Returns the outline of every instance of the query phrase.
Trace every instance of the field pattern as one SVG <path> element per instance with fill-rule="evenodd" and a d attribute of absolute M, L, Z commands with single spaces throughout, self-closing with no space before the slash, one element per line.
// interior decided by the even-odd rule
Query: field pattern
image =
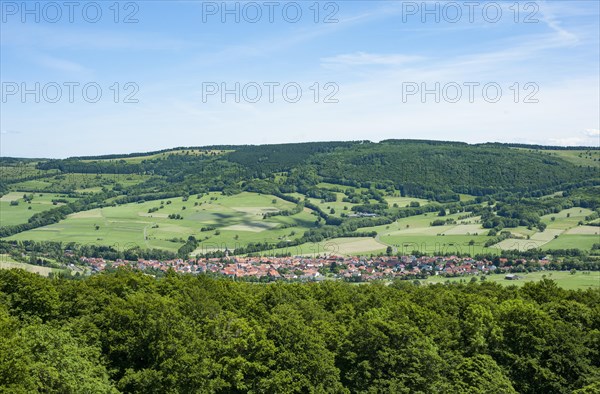
<path fill-rule="evenodd" d="M 305 211 L 292 216 L 274 216 L 263 220 L 264 213 L 293 209 L 295 204 L 274 197 L 252 193 L 243 193 L 232 196 L 224 196 L 219 193 L 210 193 L 199 199 L 192 195 L 186 202 L 182 197 L 116 206 L 79 212 L 56 224 L 39 228 L 18 234 L 9 239 L 49 240 L 66 242 L 71 241 L 88 244 L 109 245 L 124 249 L 136 246 L 144 248 L 156 248 L 176 251 L 192 235 L 202 241 L 201 250 L 233 250 L 237 246 L 252 242 L 276 242 L 295 233 L 299 234 L 314 225 L 314 216 Z M 182 219 L 169 218 L 169 215 L 180 215 Z"/>

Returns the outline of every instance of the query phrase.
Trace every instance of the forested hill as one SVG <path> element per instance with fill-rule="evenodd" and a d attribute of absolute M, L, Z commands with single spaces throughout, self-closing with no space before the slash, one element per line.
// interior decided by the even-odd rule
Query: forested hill
<path fill-rule="evenodd" d="M 378 143 L 366 141 L 305 143 L 250 146 L 227 146 L 196 148 L 180 148 L 157 155 L 126 157 L 103 156 L 111 159 L 86 158 L 40 161 L 36 167 L 41 170 L 57 170 L 66 173 L 131 174 L 150 174 L 163 176 L 166 183 L 182 191 L 197 192 L 199 183 L 212 190 L 239 189 L 242 182 L 246 184 L 255 179 L 275 181 L 277 173 L 287 173 L 275 186 L 286 192 L 307 189 L 322 180 L 345 185 L 385 188 L 392 187 L 406 195 L 443 200 L 445 195 L 459 193 L 487 195 L 505 192 L 538 195 L 599 179 L 598 165 L 581 166 L 542 150 L 526 149 L 497 144 L 469 145 L 465 143 L 411 140 L 389 140 Z M 213 154 L 195 154 L 196 150 L 209 152 Z"/>
<path fill-rule="evenodd" d="M 477 146 L 455 143 L 442 143 L 390 141 L 378 144 L 364 144 L 345 151 L 339 150 L 327 155 L 321 155 L 313 159 L 319 173 L 326 178 L 336 179 L 344 176 L 351 181 L 366 182 L 373 181 L 398 185 L 403 192 L 410 195 L 421 195 L 428 198 L 427 191 L 442 193 L 449 190 L 454 192 L 481 195 L 493 194 L 501 191 L 522 192 L 550 189 L 569 182 L 579 182 L 598 175 L 597 169 L 577 167 L 560 158 L 541 153 L 513 149 L 509 147 L 481 145 Z"/>

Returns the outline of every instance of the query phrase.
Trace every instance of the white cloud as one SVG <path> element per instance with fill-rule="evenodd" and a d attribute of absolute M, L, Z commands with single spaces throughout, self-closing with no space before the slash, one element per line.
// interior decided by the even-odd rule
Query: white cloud
<path fill-rule="evenodd" d="M 584 134 L 590 137 L 600 137 L 600 129 L 593 129 L 589 128 L 584 131 Z"/>

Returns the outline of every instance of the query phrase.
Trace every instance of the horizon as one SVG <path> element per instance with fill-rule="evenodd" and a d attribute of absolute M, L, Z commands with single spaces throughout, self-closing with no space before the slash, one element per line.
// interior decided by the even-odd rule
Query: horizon
<path fill-rule="evenodd" d="M 358 142 L 366 142 L 376 144 L 391 141 L 414 142 L 421 142 L 426 143 L 430 142 L 454 144 L 464 144 L 472 146 L 487 145 L 502 145 L 508 147 L 531 147 L 531 149 L 541 148 L 544 150 L 600 150 L 600 146 L 572 145 L 564 146 L 556 145 L 526 144 L 514 142 L 509 142 L 489 141 L 477 143 L 471 143 L 463 141 L 453 140 L 415 139 L 410 138 L 400 139 L 393 139 L 389 139 L 376 141 L 363 139 L 351 140 L 306 141 L 288 142 L 274 142 L 263 144 L 220 144 L 196 146 L 177 146 L 161 148 L 155 150 L 108 153 L 103 153 L 91 155 L 71 155 L 60 157 L 52 157 L 0 156 L 0 159 L 52 160 L 82 159 L 98 157 L 100 160 L 117 159 L 121 157 L 140 157 L 160 153 L 167 153 L 173 151 L 193 149 L 213 149 L 227 147 L 269 146 L 275 146 L 297 144 L 326 143 Z"/>
<path fill-rule="evenodd" d="M 289 1 L 269 2 L 136 1 L 110 3 L 76 2 L 72 9 L 61 3 L 2 1 L 0 78 L 2 85 L 0 132 L 0 157 L 59 157 L 99 155 L 105 152 L 155 151 L 165 146 L 288 143 L 315 141 L 404 138 L 455 139 L 475 144 L 490 141 L 558 146 L 600 146 L 600 36 L 600 3 L 585 1 L 490 2 L 332 1 L 301 3 Z"/>

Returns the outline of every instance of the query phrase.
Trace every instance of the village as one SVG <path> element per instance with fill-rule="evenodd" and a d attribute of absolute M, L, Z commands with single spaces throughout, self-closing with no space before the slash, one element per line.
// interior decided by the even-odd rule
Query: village
<path fill-rule="evenodd" d="M 376 280 L 401 278 L 408 279 L 436 275 L 452 277 L 484 275 L 490 273 L 508 273 L 513 271 L 514 266 L 530 263 L 543 267 L 549 264 L 549 260 L 529 261 L 523 259 L 512 262 L 505 258 L 497 259 L 497 263 L 484 259 L 479 261 L 469 257 L 445 256 L 410 256 L 346 257 L 334 256 L 312 257 L 233 257 L 220 258 L 179 259 L 166 261 L 150 260 L 127 261 L 123 260 L 110 261 L 100 258 L 80 257 L 80 263 L 90 267 L 93 273 L 120 267 L 128 267 L 150 272 L 165 272 L 171 269 L 177 273 L 221 275 L 232 278 L 267 281 L 279 280 L 298 281 L 319 281 L 327 279 L 337 279 L 355 282 L 363 282 Z M 507 279 L 518 279 L 516 276 L 507 275 Z"/>

